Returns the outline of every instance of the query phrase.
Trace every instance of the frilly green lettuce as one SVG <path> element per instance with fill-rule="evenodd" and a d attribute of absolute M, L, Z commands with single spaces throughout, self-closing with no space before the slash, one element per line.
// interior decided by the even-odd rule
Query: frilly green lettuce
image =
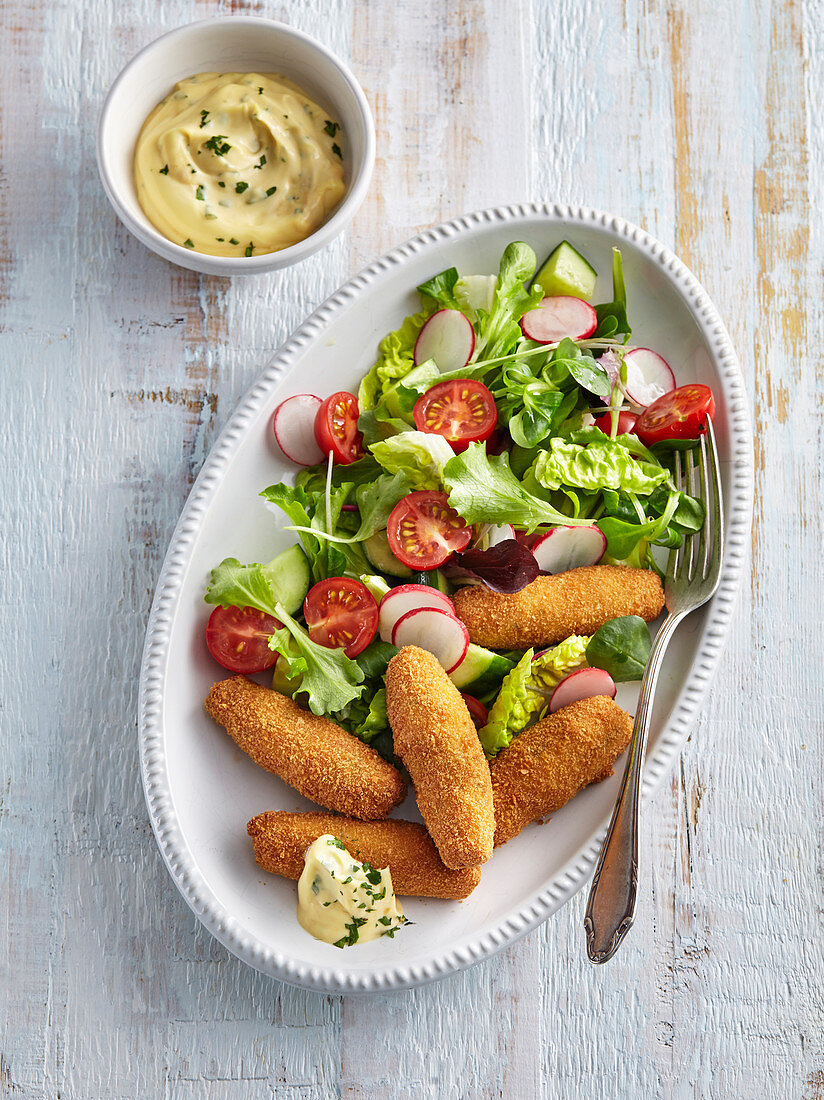
<path fill-rule="evenodd" d="M 549 447 L 539 455 L 530 471 L 538 483 L 548 490 L 556 490 L 565 485 L 596 492 L 606 488 L 648 495 L 668 479 L 668 471 L 662 467 L 633 458 L 625 448 L 604 437 L 603 441 L 594 441 L 585 446 L 566 442 L 558 438 L 551 439 Z"/>
<path fill-rule="evenodd" d="M 448 442 L 440 435 L 407 430 L 381 442 L 371 444 L 370 449 L 378 462 L 390 474 L 404 473 L 413 489 L 442 489 L 443 467 L 455 455 Z"/>
<path fill-rule="evenodd" d="M 540 718 L 547 705 L 549 692 L 571 671 L 586 664 L 586 647 L 590 640 L 588 636 L 574 635 L 534 658 L 534 649 L 527 650 L 516 666 L 504 679 L 499 693 L 489 712 L 489 720 L 478 734 L 487 757 L 494 757 L 511 743 L 512 738 L 533 722 Z"/>
<path fill-rule="evenodd" d="M 379 344 L 380 356 L 376 362 L 361 382 L 358 393 L 358 401 L 361 412 L 373 409 L 385 391 L 414 368 L 414 348 L 417 337 L 426 321 L 439 306 L 434 300 L 424 305 L 422 310 L 406 318 L 399 329 L 388 334 Z"/>

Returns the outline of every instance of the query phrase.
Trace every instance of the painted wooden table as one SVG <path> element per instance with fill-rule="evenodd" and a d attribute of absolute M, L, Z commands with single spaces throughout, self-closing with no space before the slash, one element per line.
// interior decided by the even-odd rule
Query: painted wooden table
<path fill-rule="evenodd" d="M 0 9 L 3 91 L 0 97 L 0 388 L 0 596 L 4 637 L 0 652 L 0 1096 L 62 1100 L 453 1097 L 824 1098 L 824 906 L 824 707 L 822 703 L 822 379 L 819 350 L 824 252 L 824 6 L 820 0 L 398 0 L 284 0 L 276 5 L 165 0 L 7 0 Z M 172 885 L 151 836 L 138 779 L 136 735 L 138 665 L 150 602 L 168 539 L 194 477 L 229 411 L 288 332 L 350 273 L 420 228 L 474 208 L 524 200 L 560 200 L 606 208 L 642 225 L 678 252 L 701 278 L 724 315 L 746 371 L 756 430 L 757 492 L 752 575 L 712 697 L 678 765 L 643 818 L 644 888 L 635 930 L 614 962 L 595 970 L 583 955 L 583 895 L 495 960 L 429 988 L 369 1000 L 304 993 L 255 974 L 201 930 Z M 97 181 L 94 125 L 106 88 L 126 59 L 159 33 L 196 17 L 232 10 L 271 15 L 314 34 L 351 61 L 376 114 L 379 158 L 371 194 L 351 230 L 324 253 L 282 274 L 231 283 L 172 268 L 150 254 L 118 224 Z"/>

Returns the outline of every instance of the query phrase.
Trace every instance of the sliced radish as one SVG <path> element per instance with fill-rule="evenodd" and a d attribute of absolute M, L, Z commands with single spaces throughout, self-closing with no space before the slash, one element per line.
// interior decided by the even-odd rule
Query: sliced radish
<path fill-rule="evenodd" d="M 600 529 L 594 526 L 560 526 L 552 529 L 531 547 L 541 570 L 553 574 L 560 573 L 574 568 L 596 565 L 601 559 L 606 549 L 607 541 Z"/>
<path fill-rule="evenodd" d="M 504 541 L 516 539 L 515 529 L 512 525 L 506 524 L 504 525 L 494 525 L 489 528 L 486 535 L 487 549 Z"/>
<path fill-rule="evenodd" d="M 469 644 L 469 635 L 466 626 L 454 615 L 440 609 L 419 607 L 409 611 L 396 622 L 392 632 L 392 644 L 397 647 L 415 645 L 433 654 L 439 661 L 447 673 L 453 672 L 465 657 Z"/>
<path fill-rule="evenodd" d="M 443 309 L 438 311 L 429 318 L 420 331 L 414 349 L 414 360 L 417 365 L 432 359 L 441 371 L 446 372 L 460 369 L 468 363 L 474 350 L 475 338 L 473 326 L 466 316 L 455 309 Z"/>
<path fill-rule="evenodd" d="M 664 394 L 674 389 L 676 384 L 673 372 L 665 360 L 655 352 L 647 348 L 636 348 L 625 355 L 627 374 L 626 390 L 631 400 L 640 406 L 647 407 Z"/>
<path fill-rule="evenodd" d="M 425 608 L 438 610 L 454 616 L 456 614 L 453 602 L 444 594 L 432 587 L 420 584 L 405 584 L 392 589 L 381 600 L 379 610 L 379 632 L 383 641 L 391 643 L 393 629 L 398 620 L 412 610 Z"/>
<path fill-rule="evenodd" d="M 281 450 L 288 459 L 300 465 L 315 465 L 323 461 L 325 457 L 315 438 L 314 426 L 316 415 L 322 403 L 318 397 L 310 394 L 299 394 L 284 400 L 276 409 L 273 418 L 273 429 L 276 440 Z"/>
<path fill-rule="evenodd" d="M 596 668 L 583 668 L 572 672 L 559 683 L 550 697 L 549 706 L 550 713 L 554 713 L 563 707 L 580 700 L 598 696 L 607 696 L 614 699 L 616 694 L 616 686 L 611 676 L 604 670 Z"/>
<path fill-rule="evenodd" d="M 521 320 L 521 324 L 524 334 L 530 339 L 540 343 L 554 343 L 568 337 L 574 340 L 586 338 L 594 332 L 597 326 L 597 316 L 593 307 L 582 299 L 571 296 L 556 296 L 544 298 L 538 307 L 525 313 Z"/>

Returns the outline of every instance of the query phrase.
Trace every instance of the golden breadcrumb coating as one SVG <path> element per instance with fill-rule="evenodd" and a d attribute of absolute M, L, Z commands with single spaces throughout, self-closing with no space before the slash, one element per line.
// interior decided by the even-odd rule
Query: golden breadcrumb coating
<path fill-rule="evenodd" d="M 472 720 L 463 699 L 435 656 L 413 645 L 400 650 L 389 663 L 386 676 L 387 713 L 394 736 L 395 751 L 409 772 L 413 782 L 421 815 L 445 865 L 454 869 L 468 868 L 485 862 L 493 852 L 494 819 L 489 769 Z"/>
<path fill-rule="evenodd" d="M 407 787 L 398 770 L 382 758 L 377 751 L 359 740 L 328 718 L 316 716 L 300 707 L 290 698 L 241 676 L 235 676 L 214 684 L 205 702 L 206 711 L 224 727 L 240 748 L 262 767 L 274 773 L 310 800 L 337 812 L 368 820 L 383 818 L 406 797 Z"/>
<path fill-rule="evenodd" d="M 574 569 L 550 576 L 540 576 L 517 593 L 510 595 L 495 593 L 483 585 L 473 585 L 458 590 L 452 597 L 458 616 L 466 625 L 472 642 L 485 647 L 511 649 L 548 646 L 574 634 L 591 634 L 610 619 L 621 616 L 638 615 L 648 622 L 658 618 L 665 604 L 660 578 L 653 571 L 613 565 L 597 565 Z"/>
<path fill-rule="evenodd" d="M 252 838 L 257 862 L 264 870 L 297 880 L 303 871 L 305 850 L 320 836 L 328 833 L 340 839 L 354 857 L 379 869 L 389 868 L 396 894 L 460 900 L 469 896 L 481 880 L 480 868 L 452 870 L 445 867 L 430 836 L 422 824 L 401 820 L 365 822 L 323 813 L 294 813 L 272 811 L 258 814 L 247 824 L 247 831 Z"/>
<path fill-rule="evenodd" d="M 490 765 L 496 825 L 495 846 L 500 846 L 520 833 L 527 824 L 536 819 L 556 812 L 588 784 L 607 778 L 612 773 L 615 760 L 626 749 L 632 733 L 633 719 L 607 696 L 597 696 L 571 703 L 516 736 L 508 747 L 502 750 Z"/>

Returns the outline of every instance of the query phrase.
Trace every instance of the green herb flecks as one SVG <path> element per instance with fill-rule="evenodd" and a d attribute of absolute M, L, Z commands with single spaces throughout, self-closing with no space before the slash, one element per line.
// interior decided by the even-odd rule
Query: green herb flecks
<path fill-rule="evenodd" d="M 229 243 L 233 245 L 237 245 L 239 244 L 239 240 L 235 238 L 230 238 L 230 239 Z"/>
<path fill-rule="evenodd" d="M 201 201 L 205 201 L 203 185 L 198 185 L 196 189 L 195 194 L 196 200 Z"/>
<path fill-rule="evenodd" d="M 201 117 L 199 128 L 203 128 L 209 121 L 209 110 L 202 109 L 200 113 Z"/>
<path fill-rule="evenodd" d="M 223 156 L 233 147 L 226 140 L 226 135 L 215 135 L 205 142 L 204 145 L 217 155 Z"/>
<path fill-rule="evenodd" d="M 159 170 L 160 174 L 167 175 L 169 174 L 169 167 L 167 163 L 163 168 Z"/>
<path fill-rule="evenodd" d="M 183 243 L 185 248 L 186 247 L 192 249 L 194 248 L 194 244 L 190 238 L 187 238 Z"/>
<path fill-rule="evenodd" d="M 360 927 L 367 923 L 367 918 L 353 917 L 352 922 L 345 925 L 348 935 L 334 942 L 334 946 L 341 948 L 353 945 L 358 942 Z"/>
<path fill-rule="evenodd" d="M 248 182 L 238 181 L 235 186 L 236 193 L 241 194 L 247 190 L 249 186 Z"/>
<path fill-rule="evenodd" d="M 253 167 L 256 169 L 261 169 L 267 162 L 266 154 L 262 155 L 258 164 Z"/>
<path fill-rule="evenodd" d="M 268 198 L 269 197 L 273 195 L 277 190 L 277 186 L 272 186 L 266 190 L 266 194 Z"/>
<path fill-rule="evenodd" d="M 340 147 L 337 143 L 333 143 L 331 147 L 332 152 L 336 155 L 342 160 L 342 153 Z"/>
<path fill-rule="evenodd" d="M 324 132 L 333 138 L 340 129 L 340 124 L 327 119 L 324 126 Z"/>

